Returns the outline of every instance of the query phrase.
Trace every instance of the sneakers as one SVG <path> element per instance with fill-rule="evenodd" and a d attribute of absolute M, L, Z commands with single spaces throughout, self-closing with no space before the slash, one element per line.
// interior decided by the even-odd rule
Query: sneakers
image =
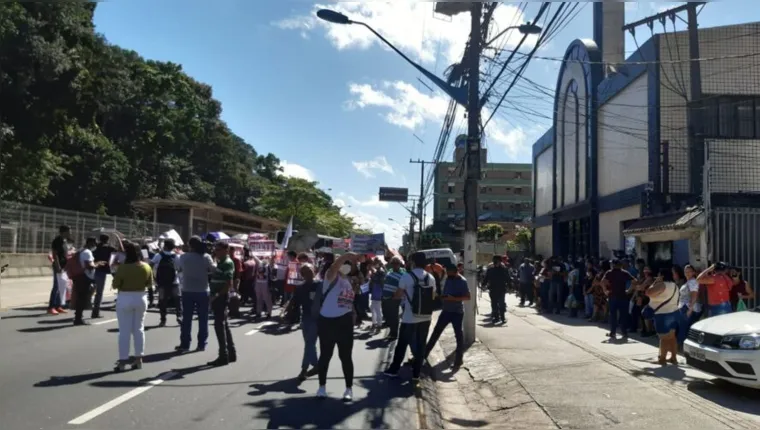
<path fill-rule="evenodd" d="M 351 388 L 346 388 L 342 397 L 342 400 L 348 402 L 353 400 L 353 393 Z"/>
<path fill-rule="evenodd" d="M 320 386 L 316 394 L 317 398 L 326 398 L 327 396 L 326 387 L 322 385 L 323 386 Z"/>
<path fill-rule="evenodd" d="M 180 353 L 186 353 L 190 351 L 189 347 L 185 347 L 180 345 L 175 347 L 175 352 Z"/>

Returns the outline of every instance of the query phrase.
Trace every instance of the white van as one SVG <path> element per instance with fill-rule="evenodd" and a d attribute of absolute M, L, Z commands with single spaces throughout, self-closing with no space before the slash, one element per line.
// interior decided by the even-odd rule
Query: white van
<path fill-rule="evenodd" d="M 419 252 L 425 253 L 427 262 L 425 264 L 432 264 L 434 261 L 441 265 L 445 268 L 449 265 L 456 265 L 458 261 L 456 256 L 451 249 L 447 248 L 441 248 L 439 249 L 434 249 L 420 250 Z"/>

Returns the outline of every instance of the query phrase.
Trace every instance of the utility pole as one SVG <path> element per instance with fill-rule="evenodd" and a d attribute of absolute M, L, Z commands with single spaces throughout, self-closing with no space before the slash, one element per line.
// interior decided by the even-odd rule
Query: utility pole
<path fill-rule="evenodd" d="M 421 169 L 420 180 L 420 196 L 418 202 L 417 216 L 419 221 L 420 229 L 420 233 L 418 241 L 418 248 L 421 248 L 422 244 L 422 233 L 424 230 L 424 181 L 425 165 L 428 164 L 436 165 L 437 163 L 433 161 L 414 160 L 410 159 L 410 163 L 415 164 L 420 164 Z"/>
<path fill-rule="evenodd" d="M 465 212 L 464 255 L 464 264 L 465 274 L 470 290 L 470 294 L 473 299 L 477 296 L 477 270 L 476 266 L 477 244 L 477 228 L 478 220 L 477 207 L 478 185 L 481 175 L 480 115 L 481 111 L 479 90 L 480 72 L 480 57 L 482 45 L 481 19 L 484 5 L 480 2 L 472 2 L 471 7 L 471 32 L 466 65 L 469 74 L 468 79 L 468 131 L 466 161 L 466 176 L 464 192 Z M 464 340 L 465 346 L 471 345 L 475 342 L 476 316 L 476 300 L 465 301 L 466 307 L 464 325 Z"/>

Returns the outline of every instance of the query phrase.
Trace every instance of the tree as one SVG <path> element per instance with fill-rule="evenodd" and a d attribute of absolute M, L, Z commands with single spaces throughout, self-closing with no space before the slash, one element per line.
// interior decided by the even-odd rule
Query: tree
<path fill-rule="evenodd" d="M 527 227 L 518 225 L 516 228 L 515 238 L 512 242 L 512 246 L 517 250 L 525 251 L 530 250 L 531 245 L 532 241 L 532 230 Z"/>
<path fill-rule="evenodd" d="M 504 231 L 503 227 L 498 224 L 490 223 L 492 224 L 485 224 L 478 227 L 478 239 L 482 241 L 489 242 L 495 242 L 504 235 Z"/>
<path fill-rule="evenodd" d="M 233 133 L 221 119 L 222 105 L 213 98 L 211 87 L 188 76 L 179 64 L 144 59 L 134 52 L 110 44 L 95 31 L 92 19 L 97 4 L 90 2 L 0 2 L 0 129 L 3 145 L 0 153 L 1 199 L 116 215 L 132 215 L 131 202 L 137 199 L 154 198 L 194 200 L 286 220 L 292 215 L 300 226 L 343 237 L 356 229 L 352 219 L 342 214 L 330 197 L 318 188 L 317 183 L 281 177 L 280 161 L 274 154 L 259 154 L 252 145 Z"/>

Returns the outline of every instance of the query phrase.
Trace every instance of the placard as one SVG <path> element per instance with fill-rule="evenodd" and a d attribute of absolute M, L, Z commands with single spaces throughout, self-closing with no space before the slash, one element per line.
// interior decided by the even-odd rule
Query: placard
<path fill-rule="evenodd" d="M 250 241 L 249 239 L 249 248 L 252 255 L 259 257 L 270 257 L 274 254 L 276 246 L 276 242 L 272 240 L 258 240 Z"/>

